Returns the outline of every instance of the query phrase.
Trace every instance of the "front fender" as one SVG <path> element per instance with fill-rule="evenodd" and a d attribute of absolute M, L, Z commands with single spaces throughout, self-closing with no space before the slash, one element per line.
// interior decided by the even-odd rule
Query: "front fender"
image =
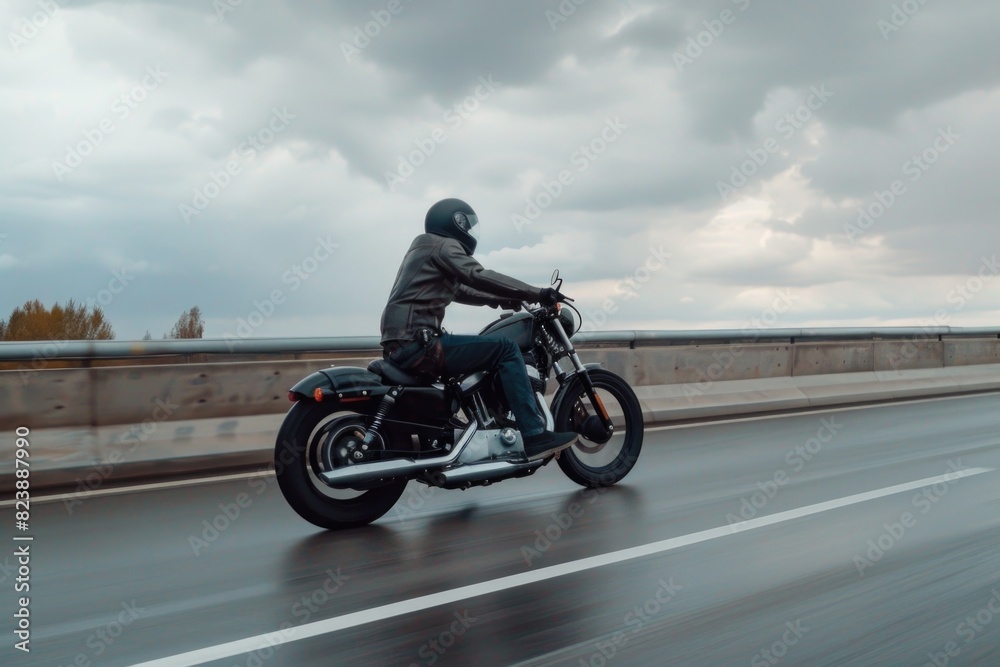
<path fill-rule="evenodd" d="M 336 401 L 342 403 L 351 404 L 352 409 L 363 411 L 363 404 L 384 395 L 390 389 L 382 384 L 380 377 L 363 368 L 343 366 L 319 370 L 302 379 L 289 390 L 289 399 L 295 402 L 302 400 L 311 400 L 319 402 Z"/>
<path fill-rule="evenodd" d="M 551 410 L 553 415 L 558 414 L 562 403 L 567 400 L 575 400 L 579 394 L 583 387 L 583 381 L 579 379 L 580 371 L 574 370 L 558 378 L 559 386 L 554 395 L 551 405 Z M 614 374 L 603 368 L 602 364 L 598 363 L 586 363 L 583 370 L 588 372 L 597 370 L 602 373 Z"/>
<path fill-rule="evenodd" d="M 567 386 L 571 380 L 580 373 L 575 369 L 570 372 L 564 374 L 556 378 L 561 388 L 562 387 Z M 583 364 L 584 370 L 589 371 L 595 369 L 603 368 L 602 363 L 588 363 Z"/>

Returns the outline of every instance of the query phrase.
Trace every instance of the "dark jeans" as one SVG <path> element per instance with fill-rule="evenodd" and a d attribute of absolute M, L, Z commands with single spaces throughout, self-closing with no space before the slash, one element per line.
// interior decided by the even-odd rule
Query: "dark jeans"
<path fill-rule="evenodd" d="M 453 377 L 496 367 L 509 405 L 523 437 L 543 433 L 545 425 L 536 405 L 535 396 L 525 369 L 524 359 L 516 344 L 508 339 L 494 336 L 458 335 L 445 333 L 440 338 L 444 351 L 445 375 Z"/>

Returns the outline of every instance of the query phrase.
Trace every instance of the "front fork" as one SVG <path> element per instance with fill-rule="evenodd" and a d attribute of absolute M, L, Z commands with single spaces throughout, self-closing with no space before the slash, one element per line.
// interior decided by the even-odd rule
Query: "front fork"
<path fill-rule="evenodd" d="M 614 425 L 586 369 L 562 325 L 554 320 L 550 320 L 543 325 L 554 332 L 566 355 L 570 358 L 575 370 L 574 376 L 580 378 L 589 399 L 597 415 L 600 419 L 604 431 L 601 435 L 604 440 L 609 439 L 614 433 Z M 562 376 L 563 372 L 556 361 L 555 366 L 557 373 Z"/>

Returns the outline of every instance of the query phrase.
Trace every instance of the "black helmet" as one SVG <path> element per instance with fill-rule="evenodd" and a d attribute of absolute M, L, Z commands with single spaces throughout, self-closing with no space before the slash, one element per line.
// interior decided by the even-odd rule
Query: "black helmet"
<path fill-rule="evenodd" d="M 428 211 L 425 218 L 425 232 L 458 240 L 469 255 L 473 255 L 479 237 L 478 218 L 474 211 L 468 204 L 461 200 L 453 198 L 448 198 L 435 203 Z"/>

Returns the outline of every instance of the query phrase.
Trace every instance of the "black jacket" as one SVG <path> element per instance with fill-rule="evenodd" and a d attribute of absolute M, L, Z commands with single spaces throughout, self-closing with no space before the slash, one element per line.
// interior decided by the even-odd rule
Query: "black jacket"
<path fill-rule="evenodd" d="M 408 341 L 413 339 L 415 330 L 424 326 L 440 333 L 445 309 L 452 302 L 474 305 L 498 306 L 507 301 L 515 300 L 538 301 L 541 289 L 500 273 L 485 269 L 478 261 L 468 254 L 459 242 L 453 239 L 426 233 L 416 237 L 403 259 L 381 319 L 381 341 L 383 345 L 391 341 Z"/>

